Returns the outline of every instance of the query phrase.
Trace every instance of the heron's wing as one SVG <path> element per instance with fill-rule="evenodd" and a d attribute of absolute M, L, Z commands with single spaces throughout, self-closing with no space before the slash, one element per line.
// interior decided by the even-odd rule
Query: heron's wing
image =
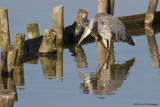
<path fill-rule="evenodd" d="M 104 29 L 111 33 L 112 37 L 113 40 L 118 41 L 127 41 L 128 32 L 127 31 L 125 27 L 121 21 L 117 18 L 110 15 L 109 16 L 105 16 L 101 22 L 104 26 Z"/>

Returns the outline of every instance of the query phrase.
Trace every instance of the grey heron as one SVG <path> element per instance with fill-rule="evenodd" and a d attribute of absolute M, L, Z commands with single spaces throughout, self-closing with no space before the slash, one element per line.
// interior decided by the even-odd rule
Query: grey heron
<path fill-rule="evenodd" d="M 81 26 L 85 27 L 85 29 L 82 36 L 79 41 L 78 44 L 78 45 L 82 42 L 85 37 L 87 37 L 91 32 L 91 35 L 95 37 L 95 39 L 98 39 L 96 34 L 100 35 L 102 38 L 103 42 L 108 49 L 108 52 L 107 53 L 109 54 L 110 45 L 111 40 L 118 42 L 127 42 L 129 44 L 134 46 L 135 44 L 135 39 L 134 41 L 130 35 L 129 35 L 127 30 L 123 23 L 117 18 L 113 16 L 106 13 L 98 13 L 93 19 L 89 20 L 87 19 L 85 20 L 83 25 Z M 108 44 L 107 46 L 107 42 L 108 40 Z"/>

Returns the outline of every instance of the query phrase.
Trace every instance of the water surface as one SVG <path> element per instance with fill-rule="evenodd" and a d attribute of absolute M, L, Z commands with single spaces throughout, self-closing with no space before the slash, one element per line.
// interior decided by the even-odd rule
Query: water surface
<path fill-rule="evenodd" d="M 144 28 L 142 34 L 135 36 L 137 32 L 133 33 L 133 37 L 136 41 L 136 46 L 134 47 L 124 43 L 114 43 L 114 47 L 111 52 L 112 53 L 109 59 L 105 61 L 103 53 L 99 54 L 98 51 L 98 46 L 94 42 L 79 46 L 73 45 L 68 48 L 63 49 L 63 56 L 58 56 L 59 59 L 63 58 L 63 71 L 55 69 L 58 63 L 57 61 L 53 56 L 51 59 L 43 58 L 36 59 L 22 64 L 21 69 L 22 72 L 15 77 L 8 80 L 15 82 L 17 95 L 14 105 L 16 107 L 48 107 L 52 106 L 61 107 L 92 107 L 103 107 L 107 106 L 112 107 L 127 107 L 145 104 L 156 104 L 159 106 L 160 93 L 159 92 L 160 88 L 159 84 L 160 78 L 160 72 L 159 49 L 160 45 L 158 41 L 160 41 L 160 25 L 156 25 L 159 27 L 149 28 Z M 79 9 L 86 9 L 89 13 L 89 18 L 92 18 L 97 12 L 98 4 L 97 6 L 98 0 L 83 0 L 79 1 L 71 0 L 66 1 L 62 0 L 55 1 L 51 0 L 13 0 L 7 0 L 5 1 L 0 1 L 0 7 L 7 7 L 9 12 L 9 19 L 11 39 L 11 43 L 13 44 L 15 33 L 24 33 L 28 40 L 27 33 L 26 24 L 33 23 L 38 23 L 41 35 L 45 32 L 43 30 L 52 28 L 53 11 L 53 7 L 60 5 L 64 5 L 64 25 L 66 26 L 72 24 Z M 114 16 L 125 16 L 144 13 L 147 11 L 149 0 L 116 0 L 115 5 Z M 160 10 L 159 2 L 156 11 Z M 47 61 L 50 65 L 46 65 Z M 3 84 L 1 79 L 0 84 Z"/>

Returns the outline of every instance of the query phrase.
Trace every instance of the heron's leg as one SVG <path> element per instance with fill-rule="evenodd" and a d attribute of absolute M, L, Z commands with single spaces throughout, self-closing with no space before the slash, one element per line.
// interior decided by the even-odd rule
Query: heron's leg
<path fill-rule="evenodd" d="M 104 46 L 105 44 L 106 50 L 108 47 L 108 43 L 107 45 L 108 41 L 102 38 L 103 42 Z M 109 52 L 109 51 L 110 50 L 106 51 L 107 55 L 106 57 L 107 59 L 110 53 Z"/>
<path fill-rule="evenodd" d="M 104 39 L 102 39 L 105 46 L 106 47 L 108 48 L 107 41 Z"/>

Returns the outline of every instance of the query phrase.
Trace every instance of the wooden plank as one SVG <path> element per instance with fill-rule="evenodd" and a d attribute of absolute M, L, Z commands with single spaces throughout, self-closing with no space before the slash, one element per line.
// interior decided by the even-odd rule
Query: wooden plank
<path fill-rule="evenodd" d="M 144 23 L 145 17 L 146 14 L 137 14 L 139 15 L 134 15 L 128 16 L 118 17 L 125 25 L 126 26 L 128 31 L 131 36 L 136 36 L 145 35 Z M 33 39 L 27 40 L 25 41 L 24 46 L 24 59 L 25 59 L 24 61 L 31 59 L 33 58 L 29 56 L 35 56 L 37 57 L 36 53 L 38 52 L 40 46 L 42 41 L 43 35 L 41 36 Z M 160 11 L 157 11 L 155 14 L 154 24 L 153 28 L 154 26 L 155 33 L 160 32 L 160 20 L 159 22 L 160 16 Z M 83 41 L 83 44 L 90 43 L 95 41 L 93 37 L 89 36 Z M 66 46 L 64 46 L 64 48 L 69 48 Z M 74 30 L 72 29 L 66 29 L 69 30 L 70 30 L 72 32 L 71 30 Z M 65 27 L 66 28 L 69 26 Z M 26 58 L 28 57 L 29 59 Z M 70 31 L 66 31 L 68 32 Z"/>

